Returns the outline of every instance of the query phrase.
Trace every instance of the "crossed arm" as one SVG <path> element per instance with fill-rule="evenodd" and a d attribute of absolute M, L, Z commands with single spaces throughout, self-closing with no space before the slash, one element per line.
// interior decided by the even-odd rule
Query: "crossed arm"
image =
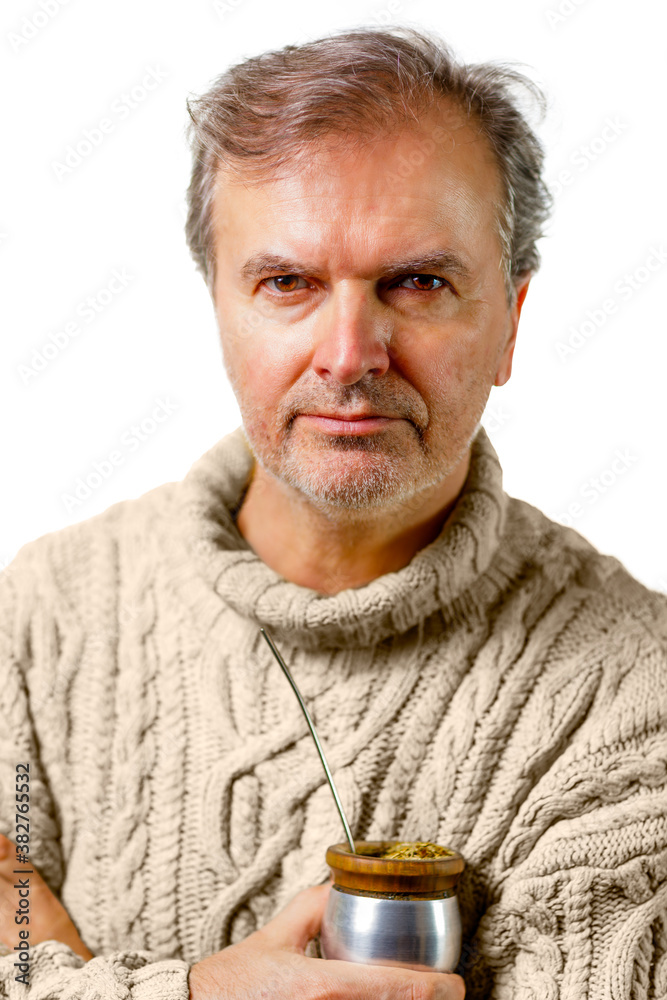
<path fill-rule="evenodd" d="M 372 967 L 337 961 L 324 962 L 305 956 L 307 943 L 318 933 L 330 886 L 324 883 L 299 892 L 269 923 L 243 941 L 204 958 L 188 969 L 186 989 L 190 1000 L 217 1000 L 222 997 L 260 998 L 270 995 L 276 1000 L 308 1000 L 314 996 L 358 1000 L 371 995 L 394 1000 L 413 1000 L 417 995 L 432 1000 L 462 1000 L 465 993 L 464 983 L 460 976 L 418 972 L 396 968 Z M 31 868 L 31 945 L 53 939 L 67 945 L 87 962 L 94 958 L 81 939 L 66 910 L 56 898 L 33 866 L 23 866 Z M 15 873 L 15 844 L 0 835 L 0 855 L 4 844 L 11 852 L 0 860 L 0 939 L 11 948 L 17 939 L 13 918 L 17 903 L 13 882 L 23 876 Z M 141 992 L 141 996 L 170 997 L 177 993 L 157 989 L 154 993 Z M 100 991 L 87 984 L 79 996 L 100 996 Z"/>

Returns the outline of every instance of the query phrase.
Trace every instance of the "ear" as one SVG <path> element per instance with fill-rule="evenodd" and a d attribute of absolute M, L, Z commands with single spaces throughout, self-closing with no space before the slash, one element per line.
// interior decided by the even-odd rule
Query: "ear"
<path fill-rule="evenodd" d="M 516 341 L 519 320 L 522 308 L 528 289 L 532 273 L 516 285 L 517 292 L 516 301 L 509 314 L 510 333 L 501 357 L 499 361 L 494 384 L 496 386 L 502 386 L 509 380 L 512 369 L 513 354 Z"/>

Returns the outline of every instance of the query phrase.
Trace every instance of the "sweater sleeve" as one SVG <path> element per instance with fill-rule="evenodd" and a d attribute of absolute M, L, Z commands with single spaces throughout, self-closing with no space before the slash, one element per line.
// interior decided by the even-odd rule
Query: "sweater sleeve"
<path fill-rule="evenodd" d="M 56 806 L 40 761 L 39 740 L 33 725 L 33 703 L 40 697 L 48 697 L 48 683 L 34 676 L 34 659 L 31 652 L 32 622 L 45 613 L 39 590 L 38 544 L 33 542 L 23 546 L 6 569 L 0 575 L 0 832 L 17 843 L 16 816 L 16 767 L 19 762 L 29 761 L 29 835 L 30 858 L 58 899 L 65 872 L 59 837 Z M 179 959 L 164 959 L 144 950 L 120 950 L 86 961 L 63 943 L 53 940 L 30 944 L 27 983 L 16 978 L 23 972 L 17 965 L 18 953 L 0 944 L 0 998 L 11 1000 L 50 1000 L 75 996 L 80 1000 L 98 1000 L 100 996 L 131 1000 L 189 1000 L 188 963 Z M 16 925 L 16 944 L 21 943 Z"/>
<path fill-rule="evenodd" d="M 552 766 L 519 809 L 502 853 L 498 882 L 459 971 L 465 976 L 470 1000 L 581 1000 L 642 1000 L 667 996 L 667 657 L 664 644 L 667 601 L 655 602 L 660 618 L 638 648 L 635 662 L 626 662 L 624 675 L 606 679 L 596 708 L 581 734 Z"/>

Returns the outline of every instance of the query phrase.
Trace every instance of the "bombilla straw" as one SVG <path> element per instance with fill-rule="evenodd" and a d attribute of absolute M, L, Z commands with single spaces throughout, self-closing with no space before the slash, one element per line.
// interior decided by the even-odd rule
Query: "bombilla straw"
<path fill-rule="evenodd" d="M 309 713 L 299 690 L 291 675 L 289 670 L 265 628 L 260 627 L 260 631 L 266 640 L 292 688 L 298 700 L 315 743 L 341 819 L 350 848 L 351 853 L 355 854 L 354 841 L 329 767 Z"/>

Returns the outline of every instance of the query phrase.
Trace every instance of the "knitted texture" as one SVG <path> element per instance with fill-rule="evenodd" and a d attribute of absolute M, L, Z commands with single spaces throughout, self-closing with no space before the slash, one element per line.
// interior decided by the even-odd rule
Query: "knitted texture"
<path fill-rule="evenodd" d="M 499 458 L 481 426 L 474 440 L 468 480 L 439 536 L 403 569 L 329 596 L 289 582 L 263 563 L 241 536 L 233 518 L 252 474 L 253 458 L 241 426 L 205 452 L 184 477 L 23 546 L 0 578 L 0 831 L 13 839 L 16 763 L 29 761 L 31 859 L 68 911 L 94 958 L 88 963 L 54 940 L 33 945 L 31 989 L 15 982 L 12 954 L 0 956 L 0 997 L 100 997 L 188 1000 L 187 972 L 192 964 L 261 928 L 301 888 L 327 880 L 326 847 L 343 839 L 340 822 L 302 713 L 258 629 L 266 625 L 294 674 L 321 735 L 355 838 L 433 840 L 460 850 L 468 864 L 459 888 L 465 942 L 460 966 L 469 998 L 642 1000 L 667 995 L 667 598 L 634 580 L 620 562 L 503 490 Z"/>

